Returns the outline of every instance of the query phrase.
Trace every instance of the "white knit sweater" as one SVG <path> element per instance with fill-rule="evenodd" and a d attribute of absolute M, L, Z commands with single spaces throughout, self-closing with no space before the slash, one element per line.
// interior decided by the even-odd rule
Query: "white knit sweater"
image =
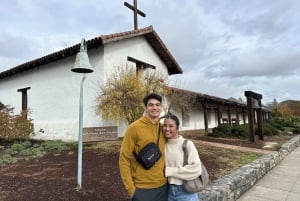
<path fill-rule="evenodd" d="M 165 151 L 166 155 L 165 160 L 166 165 L 165 172 L 166 177 L 168 177 L 168 184 L 182 185 L 182 180 L 190 180 L 195 178 L 200 175 L 201 175 L 202 170 L 201 169 L 201 164 L 197 149 L 192 141 L 188 141 L 187 145 L 188 157 L 188 164 L 183 167 L 183 160 L 184 156 L 182 146 L 184 139 L 181 135 L 176 139 L 168 139 L 168 140 L 165 147 Z"/>

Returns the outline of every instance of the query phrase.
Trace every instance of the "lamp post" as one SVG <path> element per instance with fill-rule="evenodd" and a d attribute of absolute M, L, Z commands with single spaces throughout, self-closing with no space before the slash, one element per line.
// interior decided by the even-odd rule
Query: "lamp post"
<path fill-rule="evenodd" d="M 87 52 L 87 45 L 85 39 L 82 39 L 81 42 L 80 51 L 77 53 L 74 65 L 72 69 L 71 70 L 72 72 L 79 73 L 83 74 L 82 77 L 80 88 L 80 92 L 79 111 L 79 123 L 78 144 L 78 169 L 77 180 L 78 188 L 81 189 L 82 185 L 82 145 L 83 125 L 83 85 L 86 78 L 86 73 L 92 73 L 93 71 L 90 64 Z"/>

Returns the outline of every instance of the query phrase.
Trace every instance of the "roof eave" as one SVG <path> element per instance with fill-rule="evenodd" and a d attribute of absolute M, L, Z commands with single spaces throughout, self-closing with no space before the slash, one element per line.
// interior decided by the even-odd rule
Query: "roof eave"
<path fill-rule="evenodd" d="M 180 74 L 184 73 L 172 55 L 168 50 L 162 41 L 154 30 L 152 26 L 148 26 L 148 27 L 136 30 L 107 35 L 103 35 L 99 37 L 96 37 L 87 41 L 87 49 L 96 48 L 104 44 L 116 41 L 125 39 L 144 35 L 150 45 L 154 48 L 158 55 L 166 65 L 168 70 L 169 75 L 176 74 Z M 42 57 L 22 64 L 0 73 L 0 79 L 22 72 L 36 67 L 45 64 L 56 61 L 65 57 L 67 57 L 75 54 L 79 51 L 80 47 L 80 43 L 72 46 L 56 52 Z"/>

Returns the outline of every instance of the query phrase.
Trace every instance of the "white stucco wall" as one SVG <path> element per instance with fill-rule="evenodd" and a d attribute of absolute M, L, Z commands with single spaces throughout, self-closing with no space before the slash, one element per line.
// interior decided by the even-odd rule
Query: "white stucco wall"
<path fill-rule="evenodd" d="M 35 135 L 34 138 L 43 139 L 62 139 L 68 141 L 72 141 L 77 139 L 79 102 L 79 95 L 81 76 L 70 71 L 75 60 L 75 56 L 74 56 L 44 65 L 37 68 L 8 77 L 0 81 L 0 98 L 3 103 L 14 107 L 15 115 L 21 111 L 22 95 L 16 90 L 20 88 L 31 87 L 27 92 L 28 96 L 28 107 L 31 111 L 31 115 L 29 117 L 33 119 L 35 131 Z M 85 95 L 89 93 L 89 90 L 86 90 L 89 86 L 88 80 L 85 86 Z M 84 103 L 89 102 L 89 98 L 86 98 Z M 85 110 L 90 110 L 88 105 Z"/>
<path fill-rule="evenodd" d="M 135 64 L 132 62 L 127 62 L 127 56 L 129 56 L 150 64 L 156 66 L 156 70 L 161 72 L 167 76 L 168 74 L 167 68 L 166 66 L 153 49 L 148 43 L 145 38 L 141 36 L 141 37 L 126 39 L 128 40 L 123 40 L 107 44 L 104 50 L 104 70 L 106 73 L 110 72 L 113 68 L 120 67 L 126 67 L 126 63 L 131 67 L 135 68 Z M 123 46 L 125 48 L 119 48 Z"/>
<path fill-rule="evenodd" d="M 203 110 L 201 106 L 195 106 L 197 107 L 193 107 L 189 114 L 189 124 L 186 126 L 182 125 L 182 115 L 181 111 L 170 111 L 174 114 L 179 118 L 181 124 L 179 129 L 182 131 L 190 130 L 205 129 L 204 120 L 204 114 Z M 217 112 L 214 108 L 212 104 L 211 106 L 212 108 L 207 110 L 208 129 L 209 128 L 213 128 L 218 126 L 218 117 Z M 220 112 L 222 113 L 221 122 L 222 124 L 222 118 L 228 118 L 227 106 L 220 106 Z M 245 123 L 243 121 L 243 117 L 241 112 L 239 112 L 239 123 L 241 124 Z M 235 110 L 231 110 L 231 118 L 236 118 L 236 115 Z M 245 118 L 246 123 L 248 123 L 248 119 L 246 115 Z M 216 104 L 215 107 L 216 109 Z"/>
<path fill-rule="evenodd" d="M 27 92 L 28 96 L 28 108 L 30 108 L 32 113 L 29 117 L 33 119 L 35 134 L 32 138 L 41 139 L 48 139 L 55 140 L 60 139 L 66 141 L 77 141 L 78 137 L 79 109 L 80 87 L 83 74 L 71 72 L 75 59 L 75 55 L 50 63 L 0 80 L 0 101 L 6 105 L 9 105 L 15 108 L 14 112 L 17 114 L 21 111 L 22 99 L 22 94 L 16 91 L 21 88 L 30 87 Z M 84 83 L 83 94 L 83 127 L 115 126 L 115 122 L 104 122 L 100 116 L 95 115 L 95 100 L 98 89 L 98 85 L 105 82 L 105 77 L 113 68 L 118 66 L 125 67 L 128 55 L 156 66 L 161 71 L 167 75 L 167 70 L 165 65 L 143 37 L 139 37 L 106 44 L 96 49 L 92 49 L 88 50 L 89 60 L 95 72 L 88 74 Z M 123 136 L 127 125 L 124 121 L 118 126 L 118 137 Z"/>

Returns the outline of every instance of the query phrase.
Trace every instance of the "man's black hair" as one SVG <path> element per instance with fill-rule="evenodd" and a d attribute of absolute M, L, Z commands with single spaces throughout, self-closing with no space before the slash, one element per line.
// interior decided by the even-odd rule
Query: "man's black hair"
<path fill-rule="evenodd" d="M 162 100 L 162 98 L 159 94 L 153 93 L 149 93 L 151 94 L 147 94 L 144 98 L 143 101 L 145 106 L 147 106 L 149 100 L 151 99 L 155 99 L 159 101 L 161 104 Z"/>

